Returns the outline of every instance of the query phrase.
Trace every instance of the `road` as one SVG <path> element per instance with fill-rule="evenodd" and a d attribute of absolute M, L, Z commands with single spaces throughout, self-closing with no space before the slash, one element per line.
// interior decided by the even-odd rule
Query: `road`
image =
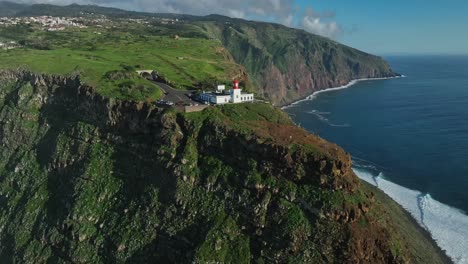
<path fill-rule="evenodd" d="M 175 103 L 181 102 L 181 101 L 185 103 L 196 103 L 190 99 L 186 94 L 190 94 L 194 91 L 180 90 L 176 89 L 166 84 L 159 82 L 154 81 L 154 83 L 158 85 L 163 91 L 165 95 L 162 99 L 162 100 L 169 101 Z"/>

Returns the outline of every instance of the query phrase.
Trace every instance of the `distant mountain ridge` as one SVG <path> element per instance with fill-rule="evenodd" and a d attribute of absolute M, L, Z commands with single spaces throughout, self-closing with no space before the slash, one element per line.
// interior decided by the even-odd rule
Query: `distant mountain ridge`
<path fill-rule="evenodd" d="M 181 14 L 159 13 L 152 13 L 131 11 L 115 8 L 98 6 L 96 5 L 82 5 L 74 4 L 63 6 L 48 4 L 32 4 L 34 5 L 21 4 L 5 1 L 0 1 L 0 16 L 40 16 L 44 15 L 55 16 L 62 16 L 66 17 L 73 16 L 81 16 L 85 13 L 90 14 L 92 13 L 100 15 L 104 15 L 115 18 L 132 18 L 155 17 L 174 17 L 174 16 L 186 18 L 195 16 Z"/>
<path fill-rule="evenodd" d="M 12 2 L 0 2 L 0 16 L 14 16 L 19 12 L 22 10 L 23 10 L 29 6 L 27 5 L 14 3 Z"/>

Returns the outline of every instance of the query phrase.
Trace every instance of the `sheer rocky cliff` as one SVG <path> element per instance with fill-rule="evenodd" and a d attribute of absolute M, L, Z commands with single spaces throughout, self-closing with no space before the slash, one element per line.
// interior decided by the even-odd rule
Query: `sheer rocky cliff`
<path fill-rule="evenodd" d="M 185 114 L 157 108 L 149 104 L 108 99 L 96 94 L 92 88 L 82 84 L 79 78 L 43 75 L 19 71 L 0 72 L 0 259 L 5 262 L 32 263 L 146 263 L 151 262 L 174 263 L 285 263 L 440 263 L 447 261 L 423 231 L 418 228 L 399 207 L 378 191 L 362 184 L 352 172 L 350 157 L 342 149 L 295 126 L 284 113 L 267 104 L 251 104 L 208 108 L 202 112 Z"/>
<path fill-rule="evenodd" d="M 318 90 L 345 85 L 354 79 L 371 78 L 394 77 L 399 75 L 392 70 L 386 61 L 381 58 L 338 43 L 332 40 L 300 30 L 289 28 L 276 24 L 248 21 L 212 15 L 204 18 L 204 22 L 200 24 L 212 38 L 219 39 L 231 54 L 236 62 L 244 66 L 257 92 L 275 104 L 283 105 L 308 96 Z"/>

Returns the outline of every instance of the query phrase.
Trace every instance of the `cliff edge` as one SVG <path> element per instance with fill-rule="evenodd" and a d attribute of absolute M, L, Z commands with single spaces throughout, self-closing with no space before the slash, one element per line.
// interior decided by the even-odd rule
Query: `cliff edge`
<path fill-rule="evenodd" d="M 208 262 L 265 263 L 442 263 L 447 261 L 426 235 L 410 220 L 399 216 L 402 211 L 400 207 L 384 199 L 380 191 L 363 186 L 351 170 L 351 157 L 336 145 L 319 138 L 294 125 L 284 112 L 267 104 L 247 104 L 208 108 L 202 112 L 185 114 L 157 108 L 150 104 L 109 99 L 95 93 L 94 89 L 82 84 L 79 78 L 37 74 L 20 71 L 3 71 L 0 76 L 0 258 L 7 262 L 29 262 L 146 263 L 152 261 L 168 263 L 204 263 Z"/>
<path fill-rule="evenodd" d="M 401 75 L 394 72 L 386 61 L 380 57 L 366 53 L 339 43 L 327 38 L 312 34 L 302 30 L 290 28 L 277 24 L 249 21 L 213 15 L 202 19 L 206 20 L 199 25 L 207 32 L 208 36 L 219 39 L 231 54 L 236 62 L 244 66 L 257 93 L 266 98 L 276 105 L 285 105 L 306 97 L 316 91 L 345 85 L 354 79 L 395 77 Z"/>

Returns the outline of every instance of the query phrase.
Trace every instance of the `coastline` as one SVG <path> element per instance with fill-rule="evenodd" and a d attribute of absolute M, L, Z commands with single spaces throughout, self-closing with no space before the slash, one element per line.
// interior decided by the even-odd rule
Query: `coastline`
<path fill-rule="evenodd" d="M 446 263 L 456 263 L 454 259 L 448 254 L 446 249 L 443 249 L 429 229 L 428 231 L 415 217 L 410 211 L 383 190 L 376 186 L 372 187 L 379 189 L 382 193 L 385 196 L 400 207 L 404 213 L 406 220 L 411 222 L 418 231 L 431 243 L 433 247 L 437 249 L 437 252 L 444 261 Z M 398 76 L 391 77 L 373 78 L 367 78 L 357 79 L 351 80 L 348 84 L 341 86 L 328 88 L 316 91 L 302 99 L 300 99 L 286 105 L 280 106 L 282 110 L 289 109 L 287 108 L 293 107 L 305 101 L 313 100 L 321 93 L 340 90 L 349 88 L 360 82 L 365 81 L 373 81 L 393 79 L 404 78 L 408 76 L 402 75 Z M 371 185 L 373 184 L 366 181 L 366 180 L 358 176 L 358 177 L 362 183 Z"/>
<path fill-rule="evenodd" d="M 351 80 L 348 84 L 342 86 L 336 87 L 326 88 L 321 90 L 315 91 L 311 94 L 307 96 L 302 99 L 300 99 L 288 104 L 279 107 L 283 110 L 289 108 L 301 103 L 302 102 L 310 100 L 313 100 L 318 94 L 333 91 L 340 90 L 349 88 L 360 82 L 365 81 L 375 81 L 382 80 L 395 79 L 404 78 L 408 77 L 404 75 L 400 75 L 398 76 L 389 77 L 367 78 L 355 79 Z"/>
<path fill-rule="evenodd" d="M 380 190 L 380 192 L 373 192 L 384 202 L 386 202 L 388 207 L 392 207 L 391 203 L 398 205 L 401 210 L 403 214 L 404 219 L 401 220 L 405 221 L 410 222 L 417 231 L 421 235 L 429 242 L 443 261 L 448 264 L 454 264 L 454 261 L 447 253 L 437 242 L 432 236 L 432 234 L 421 225 L 414 217 L 411 213 L 391 197 L 383 191 L 377 187 L 370 183 L 365 180 L 358 177 L 365 189 L 374 190 Z"/>
<path fill-rule="evenodd" d="M 454 261 L 447 253 L 437 242 L 432 236 L 432 234 L 420 224 L 419 223 L 411 214 L 411 213 L 402 207 L 403 210 L 402 210 L 406 217 L 408 221 L 410 221 L 415 227 L 432 245 L 437 251 L 437 254 L 448 264 L 452 264 L 456 263 Z M 400 206 L 402 206 L 400 204 L 386 194 L 384 193 L 387 197 Z"/>
<path fill-rule="evenodd" d="M 410 189 L 392 182 L 386 179 L 383 172 L 376 176 L 364 169 L 353 168 L 354 172 L 362 182 L 368 183 L 378 189 L 392 200 L 399 204 L 402 209 L 410 215 L 413 221 L 419 227 L 430 235 L 431 239 L 446 256 L 454 263 L 468 263 L 468 259 L 465 251 L 468 246 L 466 239 L 468 232 L 467 216 L 464 212 L 435 200 L 427 193 L 422 193 L 419 191 Z"/>

